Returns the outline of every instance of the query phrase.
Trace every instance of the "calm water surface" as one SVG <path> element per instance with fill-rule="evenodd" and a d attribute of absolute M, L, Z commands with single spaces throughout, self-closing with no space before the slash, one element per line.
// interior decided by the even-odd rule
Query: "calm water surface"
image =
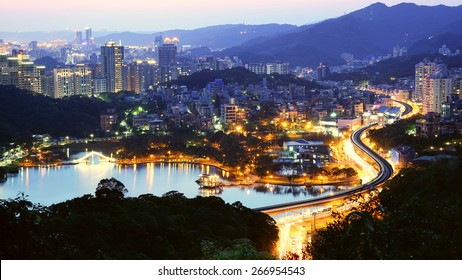
<path fill-rule="evenodd" d="M 5 183 L 0 183 L 0 199 L 15 198 L 19 192 L 24 192 L 32 202 L 47 205 L 61 202 L 87 194 L 94 194 L 97 184 L 101 179 L 113 177 L 122 182 L 128 190 L 127 196 L 136 197 L 142 194 L 151 193 L 158 196 L 173 190 L 183 193 L 188 197 L 217 195 L 229 203 L 239 201 L 250 208 L 306 199 L 321 195 L 328 195 L 338 190 L 338 188 L 329 186 L 310 188 L 264 185 L 240 187 L 227 187 L 219 194 L 208 191 L 200 190 L 195 182 L 201 173 L 217 174 L 223 178 L 227 178 L 225 172 L 217 168 L 209 166 L 185 163 L 156 163 L 140 164 L 132 166 L 121 166 L 112 163 L 100 162 L 96 159 L 94 163 L 55 167 L 22 168 L 18 175 L 10 175 Z"/>

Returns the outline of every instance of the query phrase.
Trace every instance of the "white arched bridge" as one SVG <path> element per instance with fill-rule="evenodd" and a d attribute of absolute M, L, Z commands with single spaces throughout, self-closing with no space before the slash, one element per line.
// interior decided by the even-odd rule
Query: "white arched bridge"
<path fill-rule="evenodd" d="M 80 158 L 72 160 L 72 163 L 81 163 L 88 162 L 91 157 L 99 157 L 100 159 L 100 161 L 111 162 L 117 162 L 118 160 L 114 158 L 107 156 L 99 152 L 91 151 L 93 152 L 91 152 Z"/>

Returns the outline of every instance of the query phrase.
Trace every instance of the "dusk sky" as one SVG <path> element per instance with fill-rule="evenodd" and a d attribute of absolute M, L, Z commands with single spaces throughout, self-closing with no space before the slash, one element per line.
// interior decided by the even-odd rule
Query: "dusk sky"
<path fill-rule="evenodd" d="M 160 31 L 177 28 L 190 29 L 214 25 L 243 23 L 248 24 L 285 23 L 301 25 L 339 16 L 367 6 L 378 1 L 366 0 L 349 1 L 345 0 L 235 0 L 168 0 L 162 1 L 154 0 L 133 0 L 125 1 L 115 0 L 109 1 L 87 0 L 72 1 L 54 0 L 24 0 L 20 1 L 1 1 L 0 31 L 49 31 L 82 29 L 89 25 L 93 30 L 130 31 Z M 450 6 L 462 5 L 460 0 L 416 0 L 415 3 L 421 5 L 435 5 L 442 4 Z M 386 0 L 380 1 L 390 6 L 402 2 L 398 0 Z"/>

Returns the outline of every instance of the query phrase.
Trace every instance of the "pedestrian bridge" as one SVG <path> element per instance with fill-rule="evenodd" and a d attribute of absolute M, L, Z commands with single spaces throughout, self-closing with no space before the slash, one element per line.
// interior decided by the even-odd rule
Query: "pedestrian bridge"
<path fill-rule="evenodd" d="M 97 157 L 99 157 L 100 161 L 109 162 L 117 162 L 118 160 L 114 158 L 107 156 L 99 152 L 98 152 L 93 151 L 80 158 L 73 160 L 72 163 L 80 163 L 89 162 L 90 158 Z"/>

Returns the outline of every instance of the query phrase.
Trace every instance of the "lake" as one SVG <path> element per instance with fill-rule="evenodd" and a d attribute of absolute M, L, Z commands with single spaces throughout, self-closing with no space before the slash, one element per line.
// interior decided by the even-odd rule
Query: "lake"
<path fill-rule="evenodd" d="M 122 165 L 106 162 L 99 162 L 97 158 L 90 163 L 50 167 L 35 167 L 21 168 L 18 175 L 8 175 L 8 180 L 4 183 L 0 183 L 0 198 L 5 199 L 16 197 L 20 192 L 24 192 L 30 201 L 47 206 L 87 194 L 94 194 L 97 185 L 101 179 L 113 177 L 122 182 L 128 190 L 127 197 L 136 197 L 140 195 L 149 193 L 159 196 L 170 191 L 177 191 L 183 193 L 188 197 L 216 195 L 229 203 L 237 201 L 250 208 L 308 199 L 322 195 L 328 195 L 339 190 L 344 190 L 346 187 L 322 186 L 317 186 L 309 188 L 294 186 L 279 186 L 258 184 L 254 186 L 230 187 L 225 187 L 221 193 L 208 190 L 201 190 L 195 181 L 201 173 L 217 174 L 224 180 L 227 174 L 222 170 L 211 166 L 188 163 L 152 163 L 132 165 Z"/>

